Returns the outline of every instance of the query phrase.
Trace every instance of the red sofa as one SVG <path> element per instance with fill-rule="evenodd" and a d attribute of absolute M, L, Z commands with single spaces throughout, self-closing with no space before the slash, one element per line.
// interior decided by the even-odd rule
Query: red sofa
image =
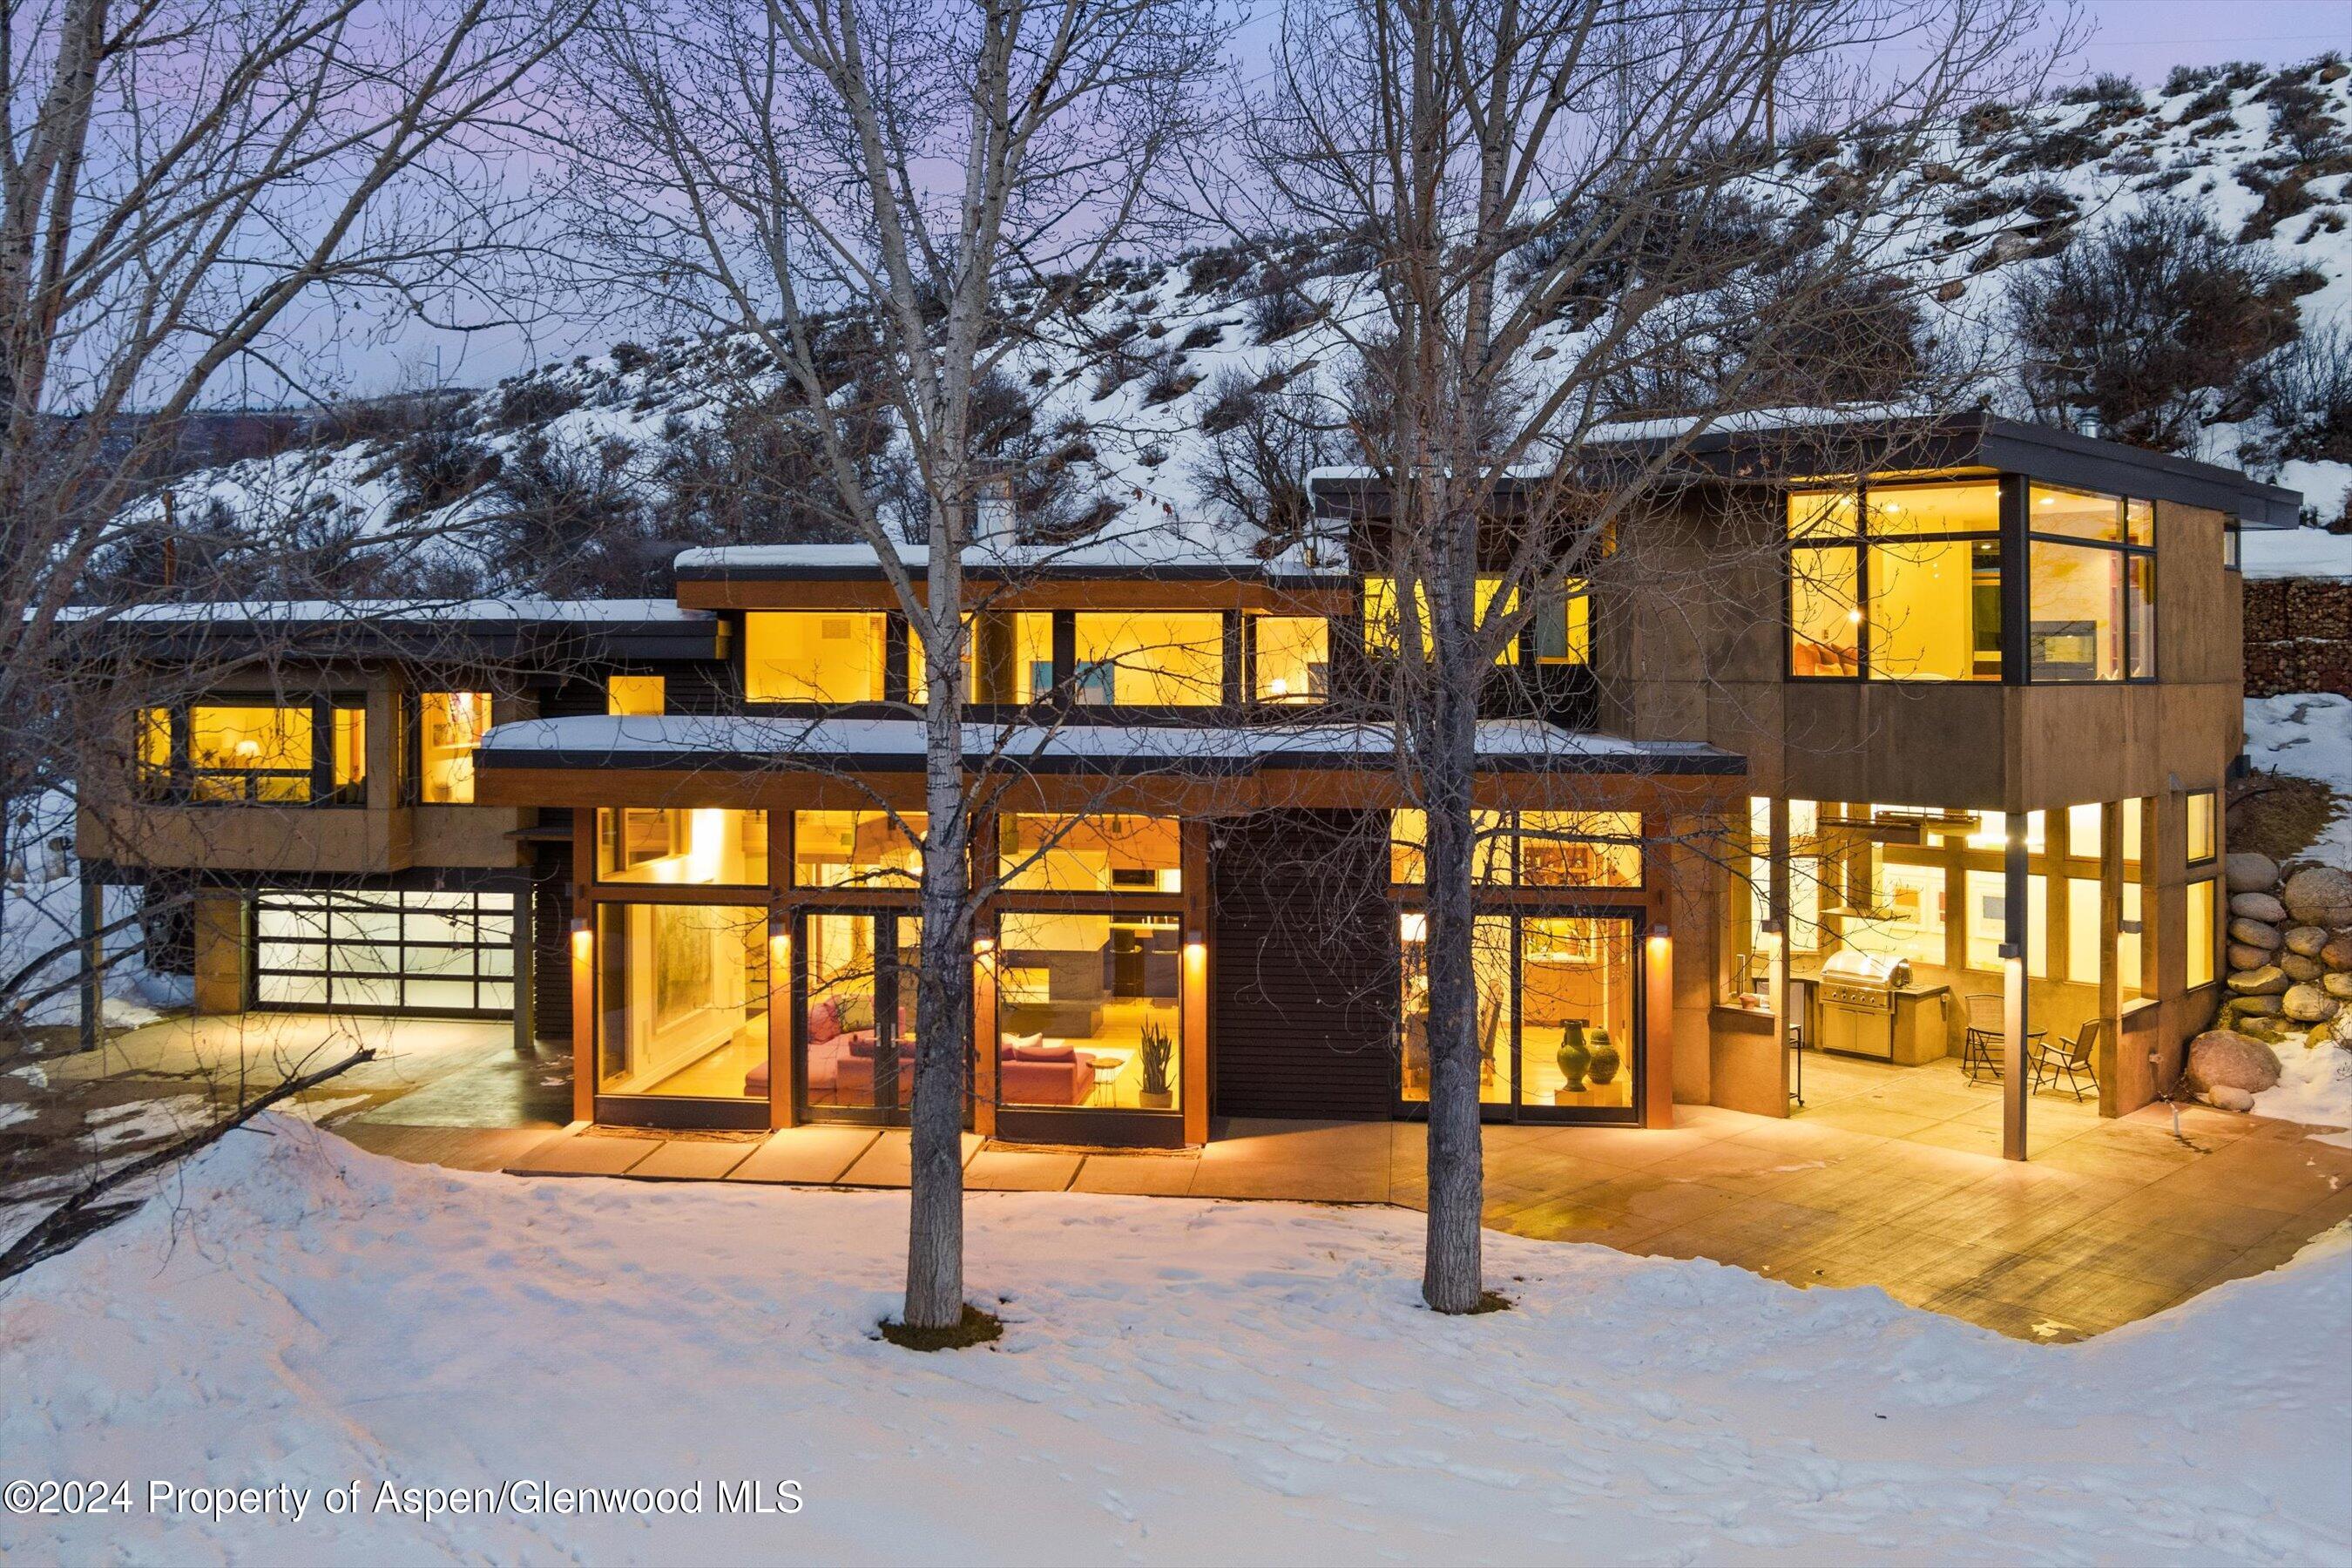
<path fill-rule="evenodd" d="M 1047 1046 L 1040 1036 L 1003 1039 L 999 1049 L 998 1089 L 1001 1102 L 1010 1105 L 1076 1106 L 1083 1104 L 1093 1093 L 1096 1057 L 1066 1044 Z"/>

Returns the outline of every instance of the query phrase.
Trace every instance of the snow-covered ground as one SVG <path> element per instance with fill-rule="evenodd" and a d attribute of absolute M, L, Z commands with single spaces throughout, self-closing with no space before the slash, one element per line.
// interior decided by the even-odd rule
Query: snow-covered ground
<path fill-rule="evenodd" d="M 2283 1271 L 2223 1287 L 2158 1319 L 2066 1348 L 2021 1343 L 1861 1290 L 1799 1290 L 1729 1268 L 1491 1237 L 1489 1276 L 1518 1300 L 1511 1312 L 1443 1321 L 1417 1308 L 1418 1218 L 1402 1211 L 1048 1194 L 974 1195 L 970 1204 L 971 1283 L 1008 1321 L 1000 1347 L 919 1357 L 872 1336 L 900 1280 L 904 1194 L 474 1176 L 383 1161 L 295 1121 L 273 1118 L 201 1157 L 138 1216 L 17 1280 L 0 1301 L 0 1450 L 12 1475 L 131 1481 L 129 1512 L 91 1518 L 0 1511 L 0 1555 L 14 1561 L 1358 1561 L 2352 1563 L 2352 1361 L 2338 1353 L 2352 1293 L 2352 1243 L 2336 1232 Z M 698 1513 L 559 1517 L 516 1510 L 552 1488 L 688 1488 Z M 420 1517 L 427 1489 L 505 1488 L 506 1509 Z M 797 1514 L 719 1513 L 719 1488 L 751 1481 L 770 1503 L 796 1482 Z M 208 1518 L 199 1487 L 250 1487 L 264 1517 Z M 330 1512 L 327 1492 L 357 1484 L 358 1510 Z"/>
<path fill-rule="evenodd" d="M 2328 784 L 2348 802 L 2352 802 L 2352 696 L 2315 693 L 2250 699 L 2245 701 L 2246 756 L 2254 766 L 2314 779 Z M 2338 867 L 2352 868 L 2352 805 L 2346 805 L 2305 853 L 2311 858 Z"/>

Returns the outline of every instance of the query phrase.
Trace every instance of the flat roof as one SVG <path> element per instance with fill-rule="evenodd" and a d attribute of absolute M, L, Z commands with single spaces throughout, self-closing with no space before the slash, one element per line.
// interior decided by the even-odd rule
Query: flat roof
<path fill-rule="evenodd" d="M 153 603 L 118 606 L 70 606 L 63 617 L 92 632 L 159 653 L 205 647 L 215 649 L 267 642 L 294 650 L 345 654 L 396 651 L 412 654 L 451 644 L 496 658 L 558 639 L 586 638 L 610 653 L 656 659 L 716 658 L 723 622 L 711 611 L 684 608 L 667 598 L 563 599 L 533 595 L 458 599 L 323 599 Z"/>
<path fill-rule="evenodd" d="M 476 756 L 481 767 L 673 769 L 684 766 L 737 771 L 816 766 L 852 773 L 920 772 L 925 764 L 925 726 L 918 720 L 668 715 L 624 717 L 585 716 L 522 721 L 491 728 Z M 968 756 L 997 755 L 1008 770 L 1028 773 L 1240 773 L 1284 769 L 1339 769 L 1392 765 L 1396 753 L 1393 731 L 1381 725 L 1345 723 L 1181 725 L 971 723 L 962 737 Z M 1646 742 L 1565 729 L 1530 718 L 1480 721 L 1477 737 L 1480 767 L 1498 771 L 1734 775 L 1746 772 L 1745 757 L 1697 742 Z"/>
<path fill-rule="evenodd" d="M 1230 580 L 1237 577 L 1302 585 L 1345 580 L 1350 570 L 1344 542 L 1335 539 L 1307 542 L 1265 556 L 1238 545 L 1231 531 L 1171 520 L 1163 523 L 1059 543 L 1029 543 L 1001 547 L 973 545 L 963 555 L 963 571 L 975 580 L 1130 577 L 1155 580 Z M 673 562 L 678 582 L 874 580 L 884 576 L 883 561 L 869 544 L 829 542 L 696 548 L 682 551 Z M 929 546 L 893 541 L 891 552 L 901 566 L 919 573 L 929 564 Z"/>
<path fill-rule="evenodd" d="M 1899 407 L 1791 409 L 1634 421 L 1601 426 L 1588 434 L 1581 450 L 1604 462 L 1610 451 L 1654 452 L 1683 442 L 1683 456 L 1701 472 L 1727 480 L 1769 483 L 1884 469 L 1988 468 L 2082 489 L 2202 507 L 2235 515 L 2247 529 L 2288 528 L 2298 524 L 2304 499 L 2299 491 L 2254 480 L 2238 470 L 1973 409 L 1939 414 Z M 1377 476 L 1364 469 L 1320 469 L 1308 479 L 1318 502 L 1345 496 L 1377 511 Z M 1523 469 L 1499 481 L 1502 491 L 1541 483 L 1547 473 Z"/>

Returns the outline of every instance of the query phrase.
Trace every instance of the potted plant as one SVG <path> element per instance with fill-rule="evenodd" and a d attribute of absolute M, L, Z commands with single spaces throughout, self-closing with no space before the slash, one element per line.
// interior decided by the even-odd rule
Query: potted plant
<path fill-rule="evenodd" d="M 1172 1103 L 1172 1091 L 1170 1073 L 1174 1048 L 1170 1037 L 1155 1020 L 1147 1020 L 1142 1026 L 1139 1049 L 1141 1069 L 1141 1079 L 1139 1100 L 1141 1106 L 1150 1109 L 1168 1109 Z"/>

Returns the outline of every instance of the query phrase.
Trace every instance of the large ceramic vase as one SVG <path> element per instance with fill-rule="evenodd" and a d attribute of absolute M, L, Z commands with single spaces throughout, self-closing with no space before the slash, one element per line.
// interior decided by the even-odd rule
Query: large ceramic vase
<path fill-rule="evenodd" d="M 1590 1038 L 1590 1080 L 1594 1087 L 1604 1087 L 1612 1082 L 1622 1065 L 1622 1056 L 1614 1046 L 1608 1030 L 1603 1027 L 1592 1030 Z"/>
<path fill-rule="evenodd" d="M 1566 1103 L 1571 1096 L 1582 1093 L 1586 1087 L 1586 1075 L 1594 1058 L 1585 1038 L 1586 1021 L 1581 1019 L 1564 1020 L 1561 1041 L 1555 1058 L 1566 1083 L 1555 1094 L 1556 1102 Z"/>

